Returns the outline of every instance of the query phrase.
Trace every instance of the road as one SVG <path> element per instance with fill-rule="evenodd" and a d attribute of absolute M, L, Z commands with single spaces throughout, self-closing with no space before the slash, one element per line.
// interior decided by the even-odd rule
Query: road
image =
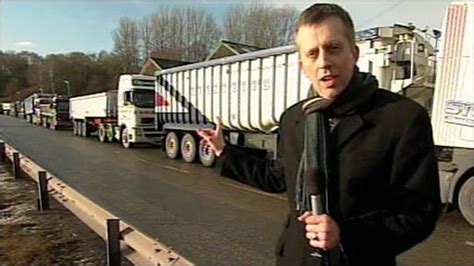
<path fill-rule="evenodd" d="M 145 233 L 172 247 L 176 251 L 199 265 L 274 265 L 274 246 L 288 208 L 284 195 L 267 194 L 220 176 L 218 169 L 209 169 L 196 164 L 187 164 L 167 159 L 161 150 L 150 147 L 128 150 L 123 149 L 117 144 L 101 144 L 94 138 L 85 139 L 73 136 L 70 131 L 52 131 L 28 124 L 25 120 L 0 115 L 0 137 L 55 175 L 59 177 L 103 207 Z M 442 217 L 435 233 L 428 240 L 403 254 L 399 258 L 400 265 L 474 265 L 474 247 L 465 244 L 466 241 L 474 241 L 474 229 L 466 224 L 456 212 Z"/>

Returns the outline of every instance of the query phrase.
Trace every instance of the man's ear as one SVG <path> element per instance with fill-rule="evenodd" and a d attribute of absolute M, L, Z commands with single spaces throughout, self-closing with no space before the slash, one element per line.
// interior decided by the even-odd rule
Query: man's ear
<path fill-rule="evenodd" d="M 352 50 L 352 52 L 355 62 L 357 63 L 359 57 L 360 51 L 359 47 L 356 45 L 355 44 Z"/>

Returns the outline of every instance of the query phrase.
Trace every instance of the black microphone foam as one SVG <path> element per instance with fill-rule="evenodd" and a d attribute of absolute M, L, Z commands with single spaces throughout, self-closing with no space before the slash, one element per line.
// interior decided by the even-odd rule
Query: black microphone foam
<path fill-rule="evenodd" d="M 304 176 L 304 180 L 306 185 L 306 189 L 308 193 L 308 195 L 319 195 L 321 192 L 321 179 L 318 174 L 318 172 L 316 168 L 310 168 L 305 171 Z"/>

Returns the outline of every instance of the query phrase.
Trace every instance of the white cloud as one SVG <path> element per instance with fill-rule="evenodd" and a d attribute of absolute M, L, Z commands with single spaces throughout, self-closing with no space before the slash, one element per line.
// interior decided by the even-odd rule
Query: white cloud
<path fill-rule="evenodd" d="M 16 48 L 32 48 L 36 46 L 36 44 L 30 41 L 19 41 L 21 42 L 16 42 L 15 45 Z"/>

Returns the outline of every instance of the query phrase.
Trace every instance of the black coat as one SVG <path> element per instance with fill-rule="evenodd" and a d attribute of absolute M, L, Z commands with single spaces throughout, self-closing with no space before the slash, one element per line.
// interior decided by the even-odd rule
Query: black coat
<path fill-rule="evenodd" d="M 433 230 L 440 211 L 439 187 L 438 172 L 429 117 L 425 109 L 413 101 L 399 95 L 379 89 L 352 114 L 341 118 L 329 137 L 335 148 L 331 162 L 335 168 L 334 178 L 329 184 L 330 216 L 334 218 L 340 227 L 342 245 L 350 265 L 394 265 L 396 256 L 428 237 Z M 285 226 L 277 245 L 276 252 L 278 265 L 316 265 L 320 263 L 309 260 L 312 250 L 305 236 L 304 224 L 297 220 L 295 197 L 296 176 L 303 147 L 304 119 L 300 102 L 284 112 L 281 118 L 277 161 L 269 161 L 260 156 L 252 156 L 244 149 L 229 145 L 225 147 L 222 175 L 227 176 L 269 192 L 287 192 L 290 210 Z"/>

